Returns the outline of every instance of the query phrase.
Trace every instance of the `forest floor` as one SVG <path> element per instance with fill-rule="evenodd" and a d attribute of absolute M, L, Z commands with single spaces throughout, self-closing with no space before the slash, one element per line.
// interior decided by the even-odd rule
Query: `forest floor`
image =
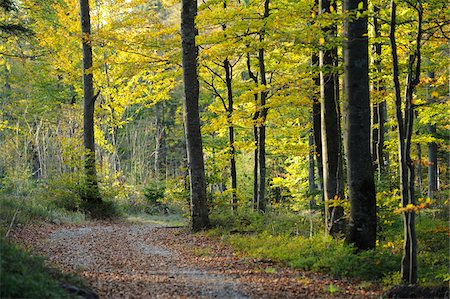
<path fill-rule="evenodd" d="M 80 225 L 66 225 L 44 224 L 23 226 L 14 230 L 12 239 L 30 249 L 33 253 L 47 256 L 51 265 L 55 265 L 67 272 L 75 272 L 88 281 L 94 291 L 102 298 L 379 298 L 383 292 L 375 285 L 360 281 L 336 279 L 323 274 L 289 269 L 272 262 L 246 258 L 235 253 L 226 245 L 219 241 L 201 234 L 189 234 L 185 228 L 169 227 L 155 224 L 98 222 L 91 222 Z"/>

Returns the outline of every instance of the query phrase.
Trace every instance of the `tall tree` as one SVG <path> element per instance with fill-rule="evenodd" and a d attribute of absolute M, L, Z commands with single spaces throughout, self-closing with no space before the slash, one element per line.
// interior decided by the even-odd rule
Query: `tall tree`
<path fill-rule="evenodd" d="M 385 90 L 382 77 L 382 67 L 381 62 L 382 48 L 382 44 L 380 40 L 381 36 L 379 20 L 379 7 L 375 5 L 374 7 L 373 26 L 375 38 L 376 41 L 373 46 L 373 50 L 375 70 L 375 79 L 373 84 L 373 88 L 376 96 L 373 100 L 372 111 L 372 119 L 373 123 L 372 134 L 372 154 L 375 166 L 378 173 L 378 177 L 380 180 L 385 172 L 386 168 L 384 164 L 384 148 L 385 126 L 386 102 L 382 94 Z"/>
<path fill-rule="evenodd" d="M 345 99 L 344 103 L 345 123 L 344 143 L 346 148 L 348 193 L 350 202 L 350 220 L 348 230 L 347 241 L 355 244 L 358 249 L 363 250 L 375 247 L 376 237 L 376 197 L 370 146 L 370 121 L 371 117 L 369 95 L 368 61 L 367 10 L 367 0 L 344 0 L 344 12 L 346 16 L 344 23 L 344 30 L 345 38 L 343 50 L 344 60 L 344 89 Z"/>
<path fill-rule="evenodd" d="M 401 278 L 403 283 L 413 284 L 417 283 L 417 243 L 415 229 L 415 210 L 407 207 L 414 207 L 415 203 L 414 188 L 414 166 L 411 156 L 411 142 L 413 131 L 414 112 L 413 95 L 415 88 L 419 83 L 421 68 L 421 56 L 422 24 L 423 10 L 421 0 L 417 0 L 417 4 L 410 4 L 417 13 L 417 33 L 414 48 L 408 59 L 407 75 L 404 98 L 404 112 L 402 112 L 402 102 L 399 78 L 399 64 L 396 39 L 396 4 L 394 0 L 391 0 L 390 39 L 391 46 L 396 113 L 398 128 L 399 156 L 400 179 L 401 203 L 403 208 L 404 236 L 403 252 L 401 270 Z"/>
<path fill-rule="evenodd" d="M 343 207 L 338 204 L 339 200 L 343 198 L 342 154 L 339 105 L 339 81 L 337 71 L 337 49 L 335 45 L 336 26 L 333 24 L 322 27 L 327 42 L 325 42 L 319 56 L 320 70 L 321 118 L 322 157 L 323 175 L 323 185 L 325 204 L 325 219 L 327 232 L 333 235 L 344 232 L 345 226 Z M 336 3 L 328 0 L 319 0 L 319 9 L 320 13 L 330 15 L 332 10 L 336 11 Z"/>
<path fill-rule="evenodd" d="M 260 92 L 259 100 L 259 112 L 260 124 L 258 130 L 258 149 L 259 175 L 258 194 L 257 201 L 258 211 L 262 212 L 266 212 L 266 129 L 265 125 L 268 109 L 266 105 L 268 94 L 267 89 Z M 266 33 L 265 23 L 259 34 L 260 47 L 258 53 L 258 59 L 260 79 L 260 83 L 263 88 L 267 88 L 266 68 L 265 55 L 265 50 L 263 44 Z M 264 0 L 264 8 L 263 19 L 265 22 L 269 15 L 269 8 L 270 0 Z"/>
<path fill-rule="evenodd" d="M 199 111 L 199 85 L 197 69 L 198 48 L 195 41 L 198 32 L 195 26 L 195 18 L 197 14 L 197 0 L 182 0 L 181 19 L 182 53 L 182 58 L 184 89 L 185 100 L 184 104 L 185 110 L 185 130 L 188 165 L 190 180 L 190 202 L 191 230 L 196 231 L 204 229 L 210 226 L 208 211 L 206 193 L 206 184 L 201 133 Z"/>
<path fill-rule="evenodd" d="M 94 115 L 95 101 L 98 95 L 94 95 L 93 79 L 92 64 L 93 66 L 92 57 L 91 31 L 89 0 L 80 0 L 80 15 L 82 35 L 83 69 L 83 81 L 84 103 L 84 132 L 85 160 L 86 187 L 85 200 L 93 202 L 101 202 L 100 194 L 98 188 L 96 168 L 95 151 L 94 124 Z"/>
<path fill-rule="evenodd" d="M 256 212 L 258 209 L 258 196 L 259 182 L 258 178 L 259 172 L 259 166 L 258 155 L 259 151 L 258 132 L 258 128 L 257 121 L 259 117 L 259 111 L 257 108 L 254 113 L 252 118 L 253 122 L 253 131 L 254 145 L 255 147 L 253 155 L 254 156 L 253 173 L 253 208 Z M 258 86 L 258 77 L 253 73 L 251 69 L 250 52 L 247 52 L 246 63 L 247 67 L 247 71 L 251 80 Z M 254 95 L 255 106 L 258 107 L 258 93 L 255 92 Z"/>

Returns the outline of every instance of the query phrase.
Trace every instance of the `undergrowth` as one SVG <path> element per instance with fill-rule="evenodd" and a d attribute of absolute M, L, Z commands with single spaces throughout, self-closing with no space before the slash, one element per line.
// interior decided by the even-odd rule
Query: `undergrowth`
<path fill-rule="evenodd" d="M 76 285 L 85 287 L 85 283 L 75 276 L 64 274 L 57 270 L 46 266 L 43 259 L 38 257 L 32 256 L 17 246 L 8 242 L 4 239 L 0 237 L 0 280 L 1 284 L 0 293 L 0 298 L 78 298 L 66 292 L 60 285 L 62 283 Z"/>
<path fill-rule="evenodd" d="M 384 227 L 382 240 L 378 240 L 376 249 L 358 252 L 352 245 L 346 244 L 343 237 L 333 238 L 325 235 L 320 220 L 320 212 L 313 216 L 307 213 L 299 214 L 282 212 L 282 213 L 269 212 L 264 215 L 251 211 L 240 210 L 235 214 L 228 212 L 213 213 L 211 217 L 215 227 L 208 234 L 218 237 L 230 244 L 233 248 L 247 256 L 260 259 L 268 259 L 294 268 L 329 273 L 336 277 L 352 277 L 370 281 L 378 281 L 387 286 L 400 283 L 400 268 L 402 248 L 402 224 L 400 216 L 390 226 Z M 449 281 L 449 244 L 448 240 L 449 230 L 445 221 L 434 218 L 426 213 L 418 215 L 416 228 L 418 240 L 418 265 L 419 283 L 423 285 L 439 285 Z"/>

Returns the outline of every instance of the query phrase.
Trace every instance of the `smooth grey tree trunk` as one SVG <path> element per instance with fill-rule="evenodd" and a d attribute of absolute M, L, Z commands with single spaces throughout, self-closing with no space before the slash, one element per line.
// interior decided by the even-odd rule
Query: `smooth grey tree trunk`
<path fill-rule="evenodd" d="M 323 185 L 325 205 L 325 221 L 327 233 L 334 235 L 345 232 L 345 224 L 343 207 L 337 204 L 337 200 L 341 200 L 343 196 L 342 153 L 340 123 L 339 114 L 339 98 L 338 94 L 339 84 L 338 76 L 336 72 L 337 60 L 337 48 L 327 48 L 321 50 L 319 55 L 320 71 L 321 117 L 321 132 L 322 154 L 323 180 Z M 319 0 L 319 9 L 321 14 L 330 13 L 330 7 L 333 6 L 336 10 L 336 4 L 328 0 Z M 334 39 L 336 32 L 336 26 L 332 25 L 327 27 L 322 28 L 326 35 L 327 39 Z"/>
<path fill-rule="evenodd" d="M 197 65 L 198 49 L 195 42 L 195 38 L 198 33 L 195 24 L 195 18 L 197 14 L 197 0 L 182 0 L 181 19 L 182 53 L 182 59 L 185 101 L 184 103 L 185 111 L 185 126 L 186 144 L 190 182 L 190 199 L 191 231 L 198 231 L 210 227 L 206 193 L 206 184 L 203 154 L 198 101 L 199 101 L 199 84 L 197 70 Z"/>
<path fill-rule="evenodd" d="M 100 194 L 98 187 L 96 170 L 95 149 L 94 126 L 94 110 L 96 97 L 94 93 L 92 67 L 93 64 L 92 59 L 91 32 L 89 0 L 80 0 L 80 15 L 82 35 L 83 69 L 83 81 L 84 103 L 84 144 L 86 152 L 85 155 L 85 165 L 86 185 L 85 200 L 95 202 L 101 202 Z"/>
<path fill-rule="evenodd" d="M 367 17 L 352 18 L 348 16 L 344 22 L 344 28 L 345 40 L 343 49 L 344 61 L 345 98 L 344 103 L 345 122 L 344 143 L 346 148 L 348 193 L 350 204 L 350 219 L 347 237 L 347 241 L 356 245 L 359 250 L 375 248 L 376 238 L 376 196 L 370 147 L 370 138 L 371 130 L 370 121 L 371 117 L 369 96 L 368 57 Z M 358 11 L 359 0 L 344 0 L 344 13 L 354 12 Z M 361 14 L 367 10 L 367 0 L 363 0 Z"/>

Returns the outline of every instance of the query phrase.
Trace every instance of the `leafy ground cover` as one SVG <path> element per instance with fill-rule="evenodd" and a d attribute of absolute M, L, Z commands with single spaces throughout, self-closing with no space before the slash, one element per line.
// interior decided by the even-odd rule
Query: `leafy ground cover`
<path fill-rule="evenodd" d="M 235 253 L 231 247 L 210 237 L 205 233 L 191 234 L 183 228 L 170 228 L 155 224 L 100 222 L 91 222 L 77 225 L 58 225 L 40 224 L 30 225 L 14 231 L 13 238 L 33 250 L 49 257 L 50 261 L 66 271 L 76 271 L 91 284 L 101 297 L 112 298 L 145 298 L 158 296 L 162 298 L 184 297 L 195 298 L 203 297 L 233 298 L 347 298 L 353 296 L 360 298 L 380 297 L 382 291 L 374 284 L 367 284 L 360 280 L 337 279 L 329 275 L 287 268 L 266 259 L 251 258 Z"/>
<path fill-rule="evenodd" d="M 376 249 L 362 252 L 357 252 L 354 247 L 344 242 L 343 238 L 332 238 L 323 234 L 321 225 L 314 217 L 319 218 L 318 214 L 309 220 L 309 215 L 297 215 L 282 213 L 270 213 L 263 215 L 251 212 L 243 212 L 235 214 L 221 212 L 212 216 L 215 227 L 209 234 L 220 238 L 229 244 L 236 250 L 252 258 L 269 259 L 297 269 L 310 270 L 328 273 L 336 277 L 354 277 L 373 282 L 380 282 L 386 287 L 400 283 L 400 266 L 402 247 L 401 231 L 402 229 L 400 216 L 382 232 Z M 450 249 L 448 240 L 449 234 L 449 228 L 445 221 L 439 219 L 429 214 L 423 213 L 417 217 L 417 232 L 419 243 L 418 259 L 419 281 L 422 285 L 446 285 L 450 279 L 448 266 L 450 262 L 448 253 Z M 312 227 L 315 233 L 311 235 Z"/>

